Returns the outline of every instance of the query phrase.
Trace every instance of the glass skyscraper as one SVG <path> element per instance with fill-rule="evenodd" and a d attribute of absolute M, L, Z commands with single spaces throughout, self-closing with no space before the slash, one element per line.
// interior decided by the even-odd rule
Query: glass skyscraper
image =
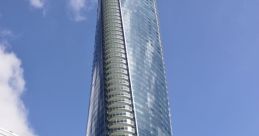
<path fill-rule="evenodd" d="M 166 83 L 162 49 L 160 37 L 158 17 L 157 15 L 156 0 L 99 0 L 98 5 L 98 16 L 96 34 L 96 38 L 92 76 L 91 91 L 87 129 L 87 136 L 172 136 L 168 95 Z"/>
<path fill-rule="evenodd" d="M 0 128 L 0 136 L 19 136 L 14 133 L 15 132 L 10 131 Z"/>

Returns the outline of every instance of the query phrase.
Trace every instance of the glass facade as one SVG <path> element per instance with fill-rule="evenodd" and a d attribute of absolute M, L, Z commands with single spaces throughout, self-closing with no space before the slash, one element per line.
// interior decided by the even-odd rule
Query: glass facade
<path fill-rule="evenodd" d="M 14 132 L 3 129 L 0 128 L 0 136 L 19 136 L 14 133 Z"/>
<path fill-rule="evenodd" d="M 94 55 L 91 91 L 87 131 L 87 136 L 136 136 L 171 136 L 171 122 L 168 97 L 163 60 L 163 55 L 159 31 L 159 27 L 156 4 L 156 0 L 99 0 L 98 5 L 98 17 L 96 35 L 95 51 Z"/>

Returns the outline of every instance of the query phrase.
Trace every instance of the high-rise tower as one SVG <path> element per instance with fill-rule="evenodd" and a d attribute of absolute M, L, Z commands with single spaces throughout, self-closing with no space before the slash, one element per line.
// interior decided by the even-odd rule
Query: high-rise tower
<path fill-rule="evenodd" d="M 168 95 L 166 84 L 162 50 L 159 29 L 156 5 L 156 0 L 99 0 L 98 5 L 98 16 L 94 57 L 90 100 L 88 121 L 87 132 L 87 136 L 172 136 Z"/>
<path fill-rule="evenodd" d="M 10 131 L 0 128 L 0 136 L 19 136 L 14 133 L 15 132 Z"/>

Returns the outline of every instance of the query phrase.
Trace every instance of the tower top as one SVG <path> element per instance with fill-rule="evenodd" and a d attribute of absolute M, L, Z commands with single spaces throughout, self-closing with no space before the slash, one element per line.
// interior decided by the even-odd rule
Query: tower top
<path fill-rule="evenodd" d="M 0 128 L 0 136 L 18 136 L 18 135 L 11 131 L 3 129 L 4 128 Z"/>

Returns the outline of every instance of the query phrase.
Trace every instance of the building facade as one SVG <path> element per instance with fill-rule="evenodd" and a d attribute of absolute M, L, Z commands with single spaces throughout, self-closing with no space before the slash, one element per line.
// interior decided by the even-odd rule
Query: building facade
<path fill-rule="evenodd" d="M 98 17 L 96 31 L 96 38 L 92 76 L 91 90 L 87 130 L 87 136 L 164 136 L 172 136 L 168 94 L 166 83 L 162 47 L 160 38 L 158 17 L 157 15 L 156 0 L 99 0 L 98 5 Z"/>
<path fill-rule="evenodd" d="M 17 135 L 11 131 L 10 131 L 0 128 L 0 136 L 19 136 Z"/>

